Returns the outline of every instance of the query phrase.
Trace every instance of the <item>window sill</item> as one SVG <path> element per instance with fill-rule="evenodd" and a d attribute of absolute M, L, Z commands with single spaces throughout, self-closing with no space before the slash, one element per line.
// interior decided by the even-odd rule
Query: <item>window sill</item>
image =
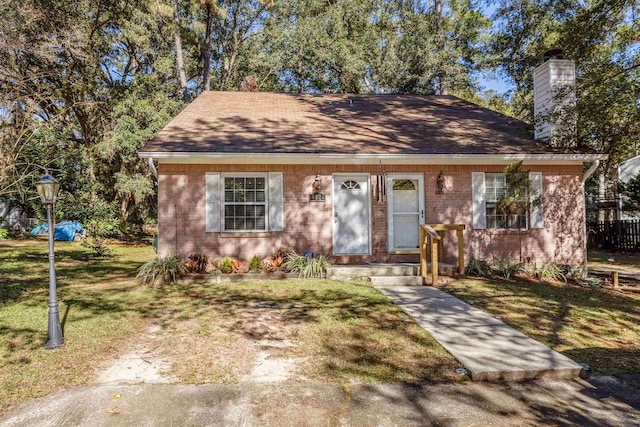
<path fill-rule="evenodd" d="M 267 231 L 245 232 L 234 232 L 227 231 L 219 233 L 221 238 L 267 238 L 272 237 L 276 234 L 282 232 L 272 231 Z"/>
<path fill-rule="evenodd" d="M 527 232 L 531 230 L 529 229 L 523 229 L 519 230 L 509 229 L 486 229 L 487 232 L 494 234 L 519 234 L 523 232 Z"/>

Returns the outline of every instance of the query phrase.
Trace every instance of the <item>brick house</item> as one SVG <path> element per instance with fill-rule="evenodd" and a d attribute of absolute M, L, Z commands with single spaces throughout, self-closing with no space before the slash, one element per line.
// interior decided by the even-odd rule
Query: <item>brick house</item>
<path fill-rule="evenodd" d="M 176 252 L 184 257 L 201 251 L 215 258 L 229 256 L 246 262 L 256 255 L 263 260 L 281 246 L 328 255 L 337 263 L 418 261 L 418 223 L 465 223 L 465 254 L 483 258 L 519 256 L 521 245 L 525 261 L 581 264 L 585 257 L 583 164 L 605 158 L 601 155 L 583 152 L 564 152 L 534 138 L 527 124 L 451 96 L 365 95 L 314 95 L 238 92 L 205 92 L 187 106 L 181 113 L 140 150 L 140 156 L 157 162 L 159 256 Z M 505 186 L 504 166 L 521 159 L 530 176 L 534 191 L 543 195 L 543 204 L 524 217 L 503 218 L 494 206 Z M 445 261 L 455 260 L 456 243 L 445 241 Z"/>

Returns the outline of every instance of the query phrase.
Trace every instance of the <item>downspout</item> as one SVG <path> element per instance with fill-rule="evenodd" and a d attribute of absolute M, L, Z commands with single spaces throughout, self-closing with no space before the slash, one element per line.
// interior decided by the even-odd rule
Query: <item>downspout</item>
<path fill-rule="evenodd" d="M 158 172 L 156 168 L 152 157 L 148 157 L 148 163 L 151 170 L 156 179 L 156 185 L 158 191 L 159 187 Z M 155 238 L 156 245 L 155 246 L 156 256 L 158 255 L 159 243 L 159 232 L 157 231 Z M 156 200 L 156 212 L 158 216 L 159 214 L 159 198 L 157 195 Z M 158 218 L 157 216 L 156 221 Z M 158 225 L 158 220 L 157 223 Z"/>
<path fill-rule="evenodd" d="M 588 170 L 584 173 L 582 181 L 583 186 L 584 186 L 586 181 L 591 177 L 600 164 L 600 160 L 595 160 Z"/>
<path fill-rule="evenodd" d="M 592 164 L 583 175 L 582 182 L 583 197 L 584 203 L 583 216 L 584 238 L 583 244 L 584 246 L 583 250 L 584 256 L 584 267 L 588 275 L 587 245 L 588 241 L 588 232 L 586 218 L 586 191 L 585 184 L 588 179 L 595 173 L 600 164 L 600 160 L 595 160 Z"/>
<path fill-rule="evenodd" d="M 158 179 L 158 173 L 156 168 L 152 157 L 149 157 L 148 160 L 149 166 L 154 176 Z"/>

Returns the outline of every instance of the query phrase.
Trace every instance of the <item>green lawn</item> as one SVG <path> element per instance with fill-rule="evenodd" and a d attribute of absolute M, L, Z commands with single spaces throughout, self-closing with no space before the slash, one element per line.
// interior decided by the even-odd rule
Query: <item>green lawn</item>
<path fill-rule="evenodd" d="M 60 315 L 63 326 L 66 346 L 52 351 L 43 348 L 47 332 L 48 272 L 47 245 L 46 240 L 0 241 L 0 409 L 27 399 L 47 394 L 57 389 L 85 383 L 93 374 L 93 369 L 100 361 L 117 355 L 119 349 L 128 338 L 145 327 L 146 317 L 153 316 L 156 308 L 146 297 L 148 290 L 137 286 L 131 279 L 137 266 L 155 255 L 150 247 L 118 245 L 111 256 L 103 260 L 91 260 L 87 251 L 76 242 L 56 242 L 56 264 Z"/>
<path fill-rule="evenodd" d="M 426 333 L 377 290 L 362 284 L 323 280 L 298 280 L 204 285 L 200 284 L 147 287 L 135 283 L 136 268 L 155 255 L 150 247 L 112 242 L 113 254 L 103 260 L 91 260 L 88 251 L 76 242 L 56 244 L 60 310 L 67 345 L 52 351 L 45 350 L 48 290 L 47 245 L 45 240 L 0 241 L 0 414 L 12 405 L 63 388 L 83 384 L 95 377 L 95 371 L 142 339 L 152 324 L 160 328 L 161 339 L 153 343 L 155 351 L 172 361 L 170 373 L 183 383 L 232 383 L 240 381 L 252 368 L 262 339 L 289 343 L 277 357 L 300 359 L 293 380 L 320 382 L 420 382 L 453 381 L 458 363 Z M 598 373 L 640 372 L 640 294 L 627 288 L 618 290 L 521 281 L 484 280 L 468 278 L 441 286 L 465 300 L 474 300 L 476 306 L 501 316 L 507 323 L 576 360 L 587 363 Z"/>
<path fill-rule="evenodd" d="M 199 284 L 144 287 L 134 281 L 136 267 L 154 256 L 150 247 L 112 243 L 113 255 L 102 260 L 91 260 L 86 249 L 76 243 L 56 243 L 60 309 L 66 343 L 64 347 L 51 351 L 45 350 L 48 290 L 47 246 L 44 240 L 0 242 L 0 412 L 29 398 L 45 395 L 57 389 L 83 384 L 94 378 L 96 369 L 140 340 L 151 325 L 159 325 L 163 339 L 153 342 L 154 350 L 173 361 L 170 371 L 182 383 L 235 383 L 248 372 L 256 356 L 256 341 L 274 334 L 273 339 L 292 342 L 281 356 L 301 360 L 296 372 L 297 380 L 320 382 L 429 382 L 454 380 L 454 371 L 459 365 L 431 336 L 407 318 L 405 314 L 378 291 L 368 286 L 328 280 L 299 280 L 206 285 Z"/>
<path fill-rule="evenodd" d="M 623 272 L 627 272 L 636 274 L 640 274 L 640 254 L 630 254 L 599 251 L 594 251 L 590 250 L 588 253 L 588 264 L 590 268 L 599 268 L 614 269 Z"/>
<path fill-rule="evenodd" d="M 608 374 L 640 372 L 640 289 L 627 288 L 620 290 L 605 288 L 580 287 L 576 285 L 561 283 L 542 283 L 518 279 L 511 281 L 493 279 L 465 278 L 439 287 L 452 293 L 465 301 L 473 300 L 476 307 L 501 317 L 505 322 L 529 336 L 579 362 L 587 363 L 595 373 Z"/>

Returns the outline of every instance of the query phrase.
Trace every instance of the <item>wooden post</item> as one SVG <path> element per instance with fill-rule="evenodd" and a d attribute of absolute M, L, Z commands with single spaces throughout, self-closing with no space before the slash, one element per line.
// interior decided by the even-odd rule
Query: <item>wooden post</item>
<path fill-rule="evenodd" d="M 464 275 L 465 271 L 464 252 L 464 239 L 463 230 L 456 230 L 458 247 L 458 268 L 459 274 Z"/>
<path fill-rule="evenodd" d="M 426 232 L 423 227 L 424 226 L 419 226 L 419 233 L 420 255 L 420 275 L 425 279 L 427 275 L 427 251 L 426 236 Z"/>
<path fill-rule="evenodd" d="M 436 285 L 438 281 L 438 241 L 431 236 L 431 266 L 432 286 Z"/>
<path fill-rule="evenodd" d="M 618 271 L 614 271 L 612 272 L 613 278 L 613 287 L 616 288 L 619 286 L 619 273 Z"/>

